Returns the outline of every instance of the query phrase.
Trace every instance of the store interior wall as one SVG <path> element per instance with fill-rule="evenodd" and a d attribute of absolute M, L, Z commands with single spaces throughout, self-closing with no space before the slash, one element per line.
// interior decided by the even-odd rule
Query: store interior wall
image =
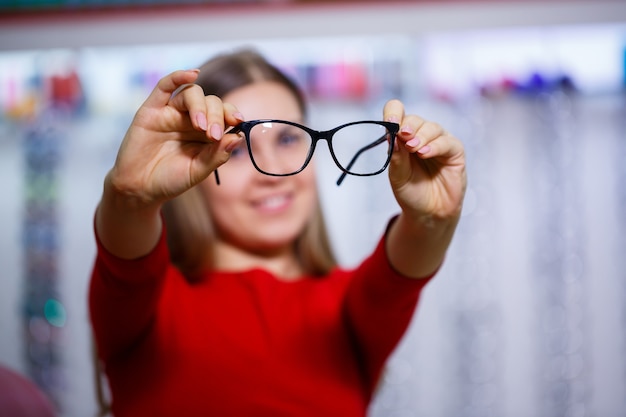
<path fill-rule="evenodd" d="M 95 249 L 91 224 L 104 177 L 133 113 L 159 77 L 174 69 L 194 67 L 213 54 L 246 45 L 257 48 L 303 84 L 312 100 L 311 126 L 325 129 L 350 120 L 379 117 L 384 101 L 394 96 L 403 99 L 410 111 L 438 121 L 464 141 L 467 150 L 469 183 L 463 217 L 445 264 L 436 279 L 429 284 L 408 334 L 390 361 L 386 377 L 369 413 L 373 416 L 621 416 L 626 408 L 626 261 L 622 253 L 626 243 L 626 103 L 625 99 L 626 23 L 585 23 L 582 15 L 578 24 L 477 28 L 408 34 L 395 30 L 385 34 L 290 37 L 46 48 L 0 50 L 0 183 L 2 187 L 0 250 L 0 363 L 32 377 L 57 401 L 63 417 L 94 415 L 95 405 L 86 294 Z M 335 183 L 338 172 L 323 145 L 318 150 L 318 179 L 333 244 L 343 265 L 353 266 L 372 249 L 397 207 L 384 176 L 348 179 L 338 188 Z M 28 304 L 38 299 L 31 286 L 51 281 L 46 314 L 38 317 Z M 42 267 L 39 252 L 28 251 L 43 241 L 49 256 Z M 42 210 L 26 213 L 32 202 Z M 43 157 L 48 165 L 32 165 Z"/>

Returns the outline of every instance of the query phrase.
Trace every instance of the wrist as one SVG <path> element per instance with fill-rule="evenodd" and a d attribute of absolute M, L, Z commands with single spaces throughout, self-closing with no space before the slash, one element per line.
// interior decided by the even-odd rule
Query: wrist
<path fill-rule="evenodd" d="M 432 216 L 410 216 L 402 211 L 388 229 L 386 246 L 388 259 L 395 269 L 406 276 L 416 278 L 421 278 L 430 276 L 441 266 L 455 229 L 457 221 L 453 219 L 443 219 Z"/>
<path fill-rule="evenodd" d="M 162 222 L 160 214 L 160 204 L 147 204 L 141 199 L 120 191 L 106 179 L 103 195 L 96 212 L 95 221 L 96 233 L 104 248 L 117 257 L 127 259 L 134 259 L 149 253 L 156 245 L 162 232 Z"/>
<path fill-rule="evenodd" d="M 449 217 L 442 217 L 431 214 L 408 212 L 403 210 L 398 217 L 398 221 L 400 229 L 417 236 L 421 236 L 425 235 L 434 236 L 441 234 L 453 233 L 459 220 L 459 216 Z"/>
<path fill-rule="evenodd" d="M 129 214 L 132 213 L 158 214 L 161 208 L 162 203 L 153 201 L 144 194 L 136 191 L 136 189 L 126 182 L 120 180 L 120 177 L 114 167 L 105 177 L 103 188 L 103 194 L 101 204 L 105 204 L 116 211 L 121 211 Z"/>

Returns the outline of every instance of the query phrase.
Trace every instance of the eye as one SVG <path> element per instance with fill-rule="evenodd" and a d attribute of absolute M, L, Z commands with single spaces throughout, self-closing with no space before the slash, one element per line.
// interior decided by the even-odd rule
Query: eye
<path fill-rule="evenodd" d="M 293 146 L 299 144 L 304 140 L 302 132 L 291 131 L 293 132 L 283 132 L 278 138 L 278 146 Z"/>

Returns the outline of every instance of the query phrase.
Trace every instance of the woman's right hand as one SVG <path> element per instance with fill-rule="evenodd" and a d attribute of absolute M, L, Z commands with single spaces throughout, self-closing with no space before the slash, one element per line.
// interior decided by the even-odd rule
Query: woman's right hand
<path fill-rule="evenodd" d="M 201 87 L 193 83 L 198 75 L 198 70 L 175 71 L 162 78 L 136 114 L 122 142 L 114 165 L 107 176 L 106 183 L 108 190 L 132 206 L 160 206 L 164 202 L 182 193 L 202 181 L 229 158 L 229 153 L 241 139 L 235 135 L 224 135 L 225 127 L 238 124 L 244 119 L 234 106 L 223 102 L 216 96 L 205 96 Z"/>
<path fill-rule="evenodd" d="M 115 256 L 127 259 L 133 259 L 147 254 L 154 248 L 162 234 L 160 210 L 164 202 L 184 192 L 203 180 L 219 166 L 228 160 L 230 153 L 242 139 L 234 134 L 224 134 L 225 127 L 238 124 L 244 119 L 234 106 L 224 103 L 215 96 L 205 97 L 200 86 L 191 84 L 198 76 L 198 70 L 177 71 L 161 79 L 150 95 L 137 112 L 122 142 L 114 165 L 105 179 L 103 195 L 96 213 L 95 223 L 97 236 L 104 247 Z"/>

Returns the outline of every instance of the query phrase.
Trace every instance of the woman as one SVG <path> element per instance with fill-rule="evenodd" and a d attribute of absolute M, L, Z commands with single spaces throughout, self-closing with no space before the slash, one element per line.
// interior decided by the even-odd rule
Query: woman
<path fill-rule="evenodd" d="M 259 172 L 259 164 L 279 174 L 287 160 L 279 158 L 279 147 L 297 143 L 293 136 L 269 141 L 249 143 L 239 131 L 244 120 L 277 119 L 304 125 L 306 112 L 301 93 L 285 76 L 254 52 L 239 52 L 211 60 L 199 70 L 177 71 L 163 78 L 137 113 L 121 145 L 115 164 L 105 179 L 103 195 L 94 220 L 99 249 L 90 289 L 90 310 L 99 357 L 104 364 L 112 395 L 112 411 L 115 416 L 364 416 L 383 367 L 409 324 L 423 286 L 441 265 L 459 218 L 465 187 L 464 151 L 460 142 L 436 124 L 405 113 L 401 101 L 391 100 L 383 108 L 383 120 L 400 125 L 389 167 L 390 184 L 402 211 L 391 222 L 375 251 L 355 270 L 336 268 L 324 230 L 312 165 L 292 176 L 274 176 Z"/>

